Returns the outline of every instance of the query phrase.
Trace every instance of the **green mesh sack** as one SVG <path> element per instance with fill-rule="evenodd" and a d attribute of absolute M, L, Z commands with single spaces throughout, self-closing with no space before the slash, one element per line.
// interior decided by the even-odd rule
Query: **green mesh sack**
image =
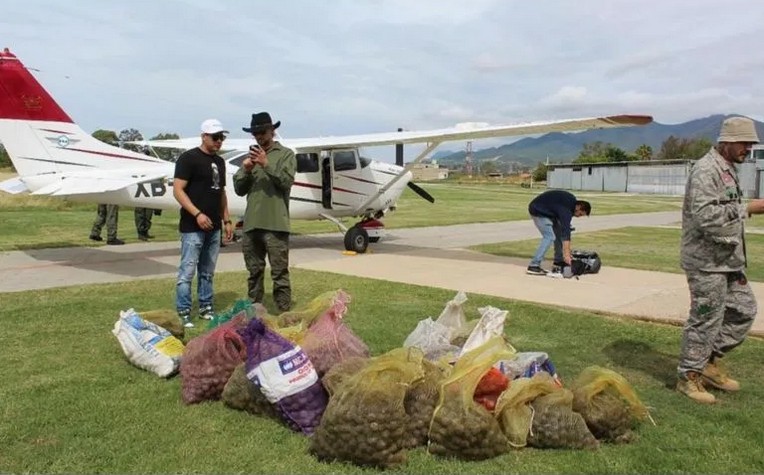
<path fill-rule="evenodd" d="M 243 363 L 236 367 L 228 381 L 224 387 L 221 398 L 226 405 L 234 409 L 245 411 L 251 414 L 269 417 L 275 420 L 281 420 L 279 413 L 275 406 L 267 400 L 258 387 L 248 379 L 246 375 L 245 364 Z"/>
<path fill-rule="evenodd" d="M 610 442 L 623 443 L 633 441 L 636 437 L 633 431 L 641 420 L 648 417 L 648 411 L 624 377 L 614 371 L 602 367 L 592 366 L 583 370 L 573 383 L 573 409 L 582 415 L 589 428 L 596 438 Z"/>
<path fill-rule="evenodd" d="M 311 438 L 309 452 L 322 461 L 345 461 L 361 466 L 387 468 L 404 463 L 406 459 L 407 427 L 408 417 L 404 408 L 405 393 L 410 385 L 423 377 L 422 362 L 424 356 L 421 350 L 413 348 L 400 348 L 369 360 L 367 365 L 340 385 L 330 399 L 319 425 Z"/>
<path fill-rule="evenodd" d="M 507 438 L 509 443 L 512 447 L 519 448 L 526 446 L 533 419 L 533 410 L 529 403 L 539 397 L 557 391 L 559 387 L 551 375 L 546 372 L 538 372 L 530 378 L 524 377 L 513 380 L 508 389 L 503 392 L 497 401 L 495 412 L 503 432 Z"/>
<path fill-rule="evenodd" d="M 260 316 L 260 313 L 265 313 L 265 308 L 258 304 L 252 304 L 250 300 L 246 299 L 238 299 L 232 306 L 232 307 L 214 315 L 207 325 L 207 329 L 210 330 L 215 328 L 227 322 L 240 315 L 244 317 L 247 322 L 256 316 Z"/>
<path fill-rule="evenodd" d="M 450 370 L 449 366 L 444 367 L 426 359 L 422 360 L 423 378 L 413 383 L 407 390 L 404 401 L 405 411 L 408 417 L 408 426 L 407 430 L 408 438 L 407 447 L 412 448 L 426 445 L 428 441 L 428 433 L 433 414 L 439 398 L 439 389 L 443 380 Z"/>
<path fill-rule="evenodd" d="M 537 448 L 593 449 L 598 449 L 599 443 L 588 428 L 582 416 L 572 410 L 572 403 L 573 395 L 570 390 L 561 388 L 556 391 L 537 398 L 530 404 L 533 412 L 531 429 L 528 439 L 528 445 Z"/>
<path fill-rule="evenodd" d="M 180 339 L 183 339 L 185 335 L 185 329 L 181 323 L 176 311 L 168 309 L 155 309 L 157 310 L 144 311 L 139 313 L 140 317 L 157 325 L 167 330 L 174 336 Z"/>
<path fill-rule="evenodd" d="M 451 374 L 443 381 L 439 393 L 439 400 L 430 425 L 428 451 L 433 454 L 445 457 L 454 457 L 463 460 L 483 460 L 500 455 L 508 451 L 510 446 L 494 415 L 481 405 L 474 401 L 475 390 L 482 377 L 490 370 L 494 363 L 502 359 L 511 359 L 515 353 L 514 349 L 507 345 L 502 337 L 498 336 L 490 339 L 482 345 L 464 354 L 456 363 Z"/>

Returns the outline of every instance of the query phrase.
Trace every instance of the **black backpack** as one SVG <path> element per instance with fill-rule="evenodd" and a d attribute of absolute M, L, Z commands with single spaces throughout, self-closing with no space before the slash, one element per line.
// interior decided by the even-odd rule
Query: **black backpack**
<path fill-rule="evenodd" d="M 574 276 L 586 274 L 594 274 L 598 273 L 601 267 L 601 261 L 597 253 L 593 251 L 573 250 L 572 255 L 571 269 Z"/>

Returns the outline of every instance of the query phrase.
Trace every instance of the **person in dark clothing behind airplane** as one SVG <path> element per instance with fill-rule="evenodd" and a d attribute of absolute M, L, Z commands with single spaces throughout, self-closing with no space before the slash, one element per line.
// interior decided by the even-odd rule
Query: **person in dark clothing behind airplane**
<path fill-rule="evenodd" d="M 532 219 L 541 234 L 542 238 L 534 255 L 531 260 L 526 272 L 532 275 L 546 275 L 547 271 L 542 268 L 541 264 L 548 249 L 554 242 L 554 267 L 570 266 L 572 261 L 571 244 L 571 222 L 573 217 L 590 216 L 591 206 L 589 202 L 577 199 L 572 193 L 562 190 L 548 190 L 535 197 L 529 204 L 528 209 Z"/>

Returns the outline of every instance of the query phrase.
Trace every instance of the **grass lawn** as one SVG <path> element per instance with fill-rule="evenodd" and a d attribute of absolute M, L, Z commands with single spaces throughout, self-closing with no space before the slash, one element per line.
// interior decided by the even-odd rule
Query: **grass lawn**
<path fill-rule="evenodd" d="M 605 266 L 620 267 L 676 273 L 683 273 L 679 263 L 679 249 L 681 237 L 681 229 L 646 227 L 629 227 L 617 229 L 584 233 L 573 233 L 572 244 L 573 249 L 592 250 L 598 252 Z M 471 249 L 490 254 L 503 256 L 529 258 L 535 253 L 539 239 L 527 240 L 478 245 Z M 751 281 L 764 281 L 764 260 L 760 256 L 764 256 L 764 235 L 749 233 L 746 237 L 748 263 L 747 276 Z M 547 268 L 553 257 L 553 250 L 551 247 L 547 254 Z"/>
<path fill-rule="evenodd" d="M 397 210 L 384 219 L 389 228 L 416 227 L 527 219 L 527 204 L 541 189 L 528 190 L 515 185 L 435 183 L 421 184 L 437 199 L 434 204 L 427 203 L 407 188 L 399 201 Z M 86 246 L 95 244 L 87 238 L 96 215 L 96 205 L 75 203 L 57 198 L 32 196 L 27 194 L 11 195 L 0 191 L 0 220 L 3 224 L 3 231 L 0 235 L 0 251 L 57 247 Z M 630 196 L 622 194 L 593 193 L 580 193 L 580 198 L 592 200 L 595 214 L 637 213 L 680 209 L 681 201 L 675 197 L 645 196 Z M 160 217 L 154 216 L 151 232 L 160 241 L 177 240 L 178 212 L 166 209 Z M 132 208 L 121 207 L 119 219 L 119 236 L 129 242 L 137 242 Z M 293 233 L 304 234 L 338 231 L 329 221 L 293 221 Z M 355 220 L 347 220 L 349 225 Z"/>
<path fill-rule="evenodd" d="M 186 407 L 181 403 L 179 378 L 164 380 L 128 365 L 110 331 L 121 309 L 132 307 L 141 310 L 172 307 L 174 278 L 2 294 L 0 351 L 0 473 L 374 473 L 349 465 L 320 463 L 307 453 L 308 439 L 274 422 L 229 409 L 219 401 Z M 744 386 L 738 394 L 720 395 L 721 402 L 711 407 L 695 404 L 672 390 L 681 329 L 469 294 L 466 309 L 469 319 L 478 317 L 477 307 L 491 305 L 510 311 L 504 333 L 519 351 L 546 351 L 567 382 L 589 365 L 603 365 L 624 375 L 650 410 L 657 425 L 645 424 L 638 429 L 639 440 L 629 445 L 605 445 L 597 451 L 521 449 L 491 460 L 474 462 L 438 459 L 421 449 L 410 451 L 401 472 L 431 474 L 466 473 L 763 473 L 764 455 L 760 444 L 764 437 L 764 368 L 761 364 L 764 341 L 752 338 L 730 355 L 727 362 Z M 307 271 L 293 270 L 294 295 L 299 305 L 328 290 L 344 288 L 353 296 L 346 322 L 378 354 L 399 346 L 421 318 L 438 315 L 453 295 L 451 291 Z M 244 295 L 247 280 L 243 272 L 216 275 L 216 296 L 219 308 Z M 202 333 L 197 328 L 186 339 Z"/>

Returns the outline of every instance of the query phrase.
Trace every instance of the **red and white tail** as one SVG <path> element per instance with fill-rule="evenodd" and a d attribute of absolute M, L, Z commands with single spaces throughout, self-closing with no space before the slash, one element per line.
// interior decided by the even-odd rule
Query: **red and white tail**
<path fill-rule="evenodd" d="M 157 158 L 112 146 L 97 140 L 82 130 L 56 102 L 32 75 L 19 59 L 6 48 L 0 52 L 0 140 L 8 153 L 20 177 L 97 169 L 112 169 L 164 163 Z"/>

